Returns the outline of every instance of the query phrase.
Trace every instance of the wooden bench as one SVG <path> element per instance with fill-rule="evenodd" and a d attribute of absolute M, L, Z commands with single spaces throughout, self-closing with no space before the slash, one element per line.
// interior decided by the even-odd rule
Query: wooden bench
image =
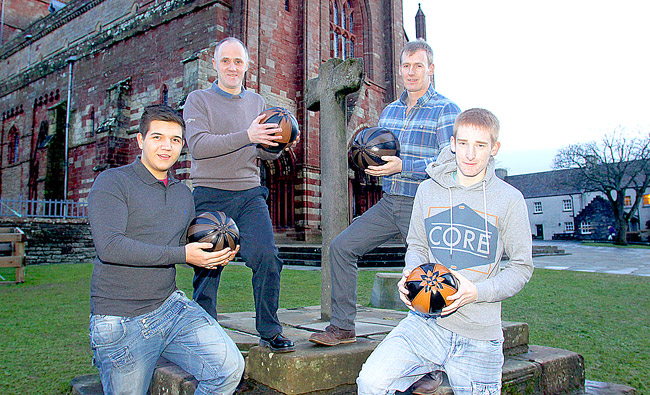
<path fill-rule="evenodd" d="M 0 284 L 10 284 L 23 283 L 25 279 L 25 236 L 21 229 L 14 227 L 9 228 L 0 228 L 0 267 L 6 267 L 15 268 L 15 281 L 0 281 Z"/>

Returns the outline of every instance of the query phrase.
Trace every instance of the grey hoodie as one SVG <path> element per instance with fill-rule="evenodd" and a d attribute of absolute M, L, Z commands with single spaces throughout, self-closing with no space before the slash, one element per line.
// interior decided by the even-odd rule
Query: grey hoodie
<path fill-rule="evenodd" d="M 476 302 L 465 305 L 449 316 L 438 319 L 438 324 L 444 328 L 468 338 L 483 340 L 497 340 L 502 338 L 501 321 L 501 301 L 518 293 L 530 278 L 533 272 L 532 251 L 532 239 L 526 205 L 521 192 L 495 176 L 493 157 L 489 161 L 485 178 L 480 182 L 468 187 L 461 186 L 454 178 L 457 167 L 454 155 L 448 145 L 440 154 L 436 162 L 429 165 L 426 170 L 431 178 L 421 183 L 416 193 L 407 241 L 408 247 L 405 259 L 405 270 L 411 270 L 423 263 L 436 262 L 458 271 L 477 286 L 478 298 Z M 509 258 L 504 268 L 499 267 L 504 250 Z"/>

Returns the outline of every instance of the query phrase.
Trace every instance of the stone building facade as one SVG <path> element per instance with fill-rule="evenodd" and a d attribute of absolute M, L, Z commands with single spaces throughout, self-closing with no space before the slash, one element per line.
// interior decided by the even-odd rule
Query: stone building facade
<path fill-rule="evenodd" d="M 348 98 L 348 134 L 350 141 L 360 129 L 375 125 L 384 106 L 395 99 L 401 90 L 396 79 L 399 52 L 406 39 L 402 26 L 402 0 L 69 0 L 66 7 L 49 14 L 31 12 L 33 23 L 12 32 L 0 47 L 0 109 L 2 116 L 0 135 L 0 198 L 12 198 L 84 200 L 98 173 L 105 169 L 130 163 L 139 152 L 135 138 L 139 119 L 145 106 L 163 102 L 181 110 L 189 91 L 210 87 L 216 76 L 210 62 L 215 43 L 229 34 L 240 38 L 248 45 L 251 63 L 245 79 L 246 87 L 262 94 L 268 106 L 282 106 L 294 113 L 299 121 L 302 133 L 301 142 L 292 152 L 285 152 L 277 161 L 260 163 L 264 181 L 271 191 L 269 204 L 276 233 L 299 239 L 318 237 L 320 220 L 320 155 L 318 114 L 305 109 L 303 98 L 306 81 L 317 76 L 320 64 L 333 57 L 361 57 L 364 61 L 365 81 L 360 91 Z M 351 213 L 358 214 L 378 199 L 380 188 L 375 181 L 350 172 Z M 176 176 L 189 183 L 189 158 L 185 150 L 175 168 Z M 36 0 L 19 0 L 28 15 L 30 3 L 43 3 Z"/>

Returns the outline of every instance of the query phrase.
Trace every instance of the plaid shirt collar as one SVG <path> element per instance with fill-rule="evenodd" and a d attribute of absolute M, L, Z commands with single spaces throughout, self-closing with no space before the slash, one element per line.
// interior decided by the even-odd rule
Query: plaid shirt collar
<path fill-rule="evenodd" d="M 417 100 L 417 104 L 420 105 L 429 101 L 436 93 L 434 88 L 432 84 L 430 84 L 427 90 L 424 95 Z M 399 101 L 405 106 L 409 105 L 408 104 L 408 91 L 404 90 L 400 96 Z"/>

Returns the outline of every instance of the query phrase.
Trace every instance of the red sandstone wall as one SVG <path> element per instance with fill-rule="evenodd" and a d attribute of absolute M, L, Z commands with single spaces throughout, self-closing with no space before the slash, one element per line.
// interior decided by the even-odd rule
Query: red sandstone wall
<path fill-rule="evenodd" d="M 177 108 L 191 90 L 208 87 L 215 77 L 210 62 L 212 51 L 206 49 L 234 31 L 247 43 L 252 60 L 245 84 L 265 97 L 267 104 L 287 107 L 298 117 L 302 130 L 302 141 L 295 151 L 294 170 L 296 178 L 294 207 L 297 228 L 317 234 L 320 221 L 320 154 L 318 114 L 306 110 L 303 103 L 305 80 L 318 76 L 318 67 L 330 57 L 329 16 L 329 0 L 291 0 L 287 12 L 284 0 L 261 0 L 256 2 L 199 0 L 185 6 L 186 14 L 174 9 L 141 25 L 136 24 L 161 6 L 152 0 L 139 3 L 137 8 L 128 0 L 106 0 L 99 5 L 77 16 L 65 25 L 33 43 L 31 56 L 42 62 L 42 75 L 18 65 L 24 63 L 28 48 L 24 47 L 0 62 L 4 69 L 0 82 L 10 81 L 6 86 L 21 86 L 0 97 L 0 109 L 3 113 L 0 172 L 0 195 L 5 197 L 29 194 L 28 182 L 31 166 L 33 178 L 41 180 L 32 191 L 42 198 L 47 156 L 44 150 L 32 151 L 42 121 L 49 122 L 51 134 L 56 129 L 55 105 L 65 106 L 69 73 L 64 59 L 71 53 L 81 53 L 74 64 L 70 134 L 68 199 L 84 199 L 99 171 L 107 167 L 131 162 L 139 152 L 134 139 L 143 106 L 160 102 L 163 85 L 167 87 L 169 104 Z M 359 15 L 355 20 L 357 43 L 354 51 L 365 59 L 366 79 L 349 122 L 348 134 L 350 138 L 361 128 L 375 125 L 382 110 L 394 94 L 392 74 L 396 67 L 387 60 L 404 43 L 400 1 L 358 0 Z M 21 150 L 19 162 L 8 165 L 7 134 L 12 126 L 19 128 Z M 190 160 L 185 152 L 175 167 L 180 178 L 186 179 Z M 39 97 L 46 98 L 34 109 L 34 101 L 39 102 Z M 59 91 L 57 100 L 51 93 Z M 84 31 L 73 26 L 86 26 Z"/>

